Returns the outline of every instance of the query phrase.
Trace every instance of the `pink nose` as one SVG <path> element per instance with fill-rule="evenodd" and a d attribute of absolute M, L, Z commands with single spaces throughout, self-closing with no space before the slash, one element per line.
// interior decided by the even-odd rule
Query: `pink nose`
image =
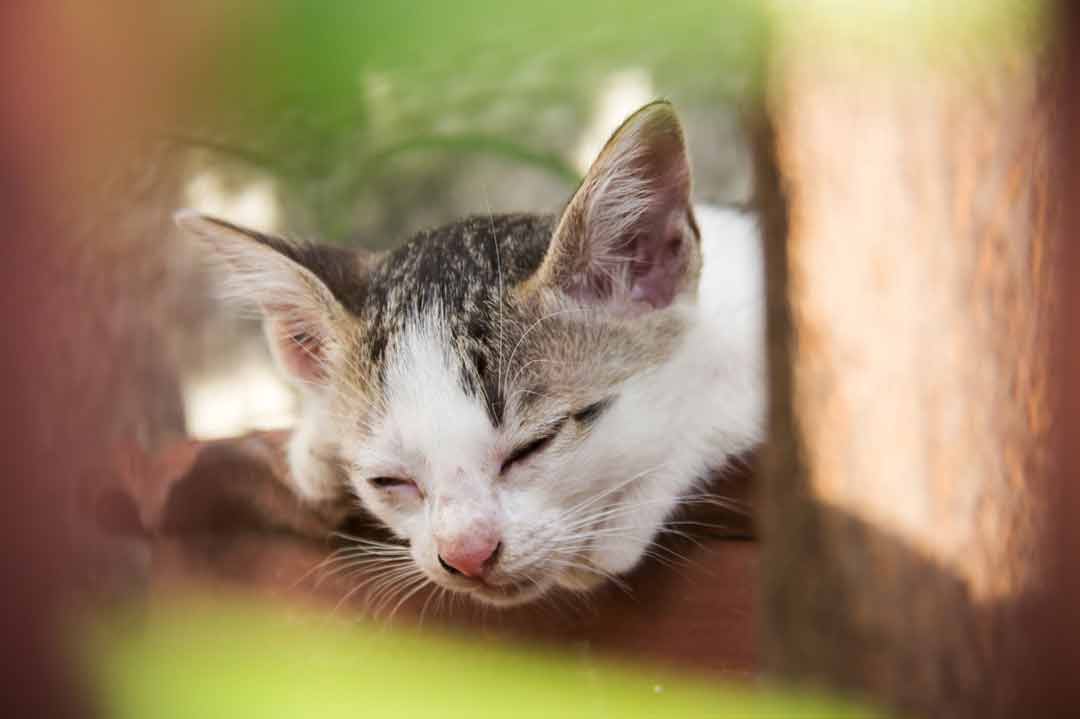
<path fill-rule="evenodd" d="M 498 539 L 490 537 L 476 537 L 452 542 L 438 543 L 438 558 L 442 568 L 451 574 L 459 574 L 473 578 L 479 578 L 494 565 L 497 560 L 501 547 L 501 543 Z"/>

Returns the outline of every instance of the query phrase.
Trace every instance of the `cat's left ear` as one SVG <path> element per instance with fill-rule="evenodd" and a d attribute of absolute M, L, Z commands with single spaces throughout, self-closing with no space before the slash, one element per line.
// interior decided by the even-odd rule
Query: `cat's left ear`
<path fill-rule="evenodd" d="M 694 289 L 701 261 L 699 236 L 691 207 L 691 175 L 683 131 L 671 103 L 659 100 L 636 111 L 610 138 L 562 215 L 537 279 L 543 284 L 556 287 L 580 302 L 608 305 L 617 310 L 632 313 L 667 307 L 682 293 Z"/>
<path fill-rule="evenodd" d="M 317 384 L 325 380 L 347 326 L 347 313 L 329 286 L 359 283 L 351 275 L 361 276 L 359 257 L 343 250 L 299 243 L 238 226 L 224 220 L 184 209 L 174 216 L 177 224 L 204 244 L 208 258 L 223 271 L 225 292 L 230 300 L 258 307 L 265 319 L 264 327 L 275 359 L 285 373 L 304 384 Z"/>

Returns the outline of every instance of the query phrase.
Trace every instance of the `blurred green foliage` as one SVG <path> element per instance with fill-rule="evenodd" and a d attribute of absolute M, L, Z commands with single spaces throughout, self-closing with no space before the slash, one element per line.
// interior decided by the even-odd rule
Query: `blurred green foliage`
<path fill-rule="evenodd" d="M 1046 42 L 1053 4 L 1036 0 L 909 0 L 899 3 L 861 3 L 848 0 L 813 0 L 806 2 L 773 2 L 772 24 L 781 27 L 781 43 L 801 42 L 828 49 L 839 48 L 870 71 L 915 72 L 921 64 L 947 68 L 951 72 L 978 72 L 1009 53 L 1016 51 L 1026 54 L 1038 51 Z"/>
<path fill-rule="evenodd" d="M 585 655 L 565 656 L 549 652 L 515 650 L 488 642 L 465 642 L 441 635 L 355 623 L 294 612 L 288 615 L 246 605 L 177 605 L 136 624 L 123 623 L 99 632 L 90 657 L 93 676 L 100 680 L 105 716 L 115 719 L 235 719 L 239 717 L 335 719 L 349 717 L 512 717 L 516 719 L 559 717 L 663 717 L 814 718 L 849 719 L 883 716 L 877 712 L 819 696 L 750 688 L 673 676 L 670 671 L 632 669 Z"/>
<path fill-rule="evenodd" d="M 658 95 L 697 105 L 726 103 L 742 91 L 757 71 L 763 24 L 758 2 L 683 0 L 665 2 L 564 0 L 534 3 L 508 3 L 489 0 L 386 2 L 310 2 L 306 0 L 269 0 L 258 5 L 228 5 L 215 17 L 216 34 L 207 40 L 208 61 L 190 115 L 170 136 L 185 146 L 203 147 L 210 158 L 272 175 L 295 220 L 326 239 L 342 240 L 365 222 L 362 213 L 405 214 L 426 203 L 438 203 L 463 163 L 480 155 L 531 168 L 570 191 L 578 174 L 566 155 L 588 120 L 596 91 L 608 74 L 628 67 L 646 70 Z M 391 222 L 373 225 L 392 231 L 401 229 Z"/>
<path fill-rule="evenodd" d="M 495 189 L 495 205 L 535 196 L 536 202 L 512 209 L 538 209 L 570 193 L 579 173 L 570 155 L 596 110 L 596 97 L 612 74 L 634 68 L 648 76 L 655 95 L 671 98 L 679 109 L 700 117 L 731 118 L 733 105 L 761 88 L 767 34 L 780 28 L 780 36 L 821 47 L 824 55 L 836 47 L 860 49 L 857 58 L 888 57 L 895 72 L 914 62 L 936 62 L 1035 38 L 1046 21 L 1043 3 L 1020 0 L 961 0 L 947 4 L 928 0 L 886 5 L 824 0 L 803 3 L 756 0 L 554 0 L 519 4 L 494 0 L 359 2 L 340 0 L 269 0 L 223 4 L 213 10 L 212 31 L 205 39 L 206 60 L 190 110 L 167 135 L 182 148 L 201 148 L 204 162 L 241 178 L 272 177 L 290 229 L 313 233 L 326 240 L 346 241 L 359 231 L 368 245 L 390 245 L 422 226 L 451 219 L 464 211 L 481 211 L 486 201 L 473 183 L 479 161 L 501 162 L 504 170 L 483 176 Z M 727 173 L 747 172 L 728 157 L 700 158 L 693 158 L 714 184 Z M 524 185 L 513 197 L 497 191 L 503 182 Z M 733 142 L 731 133 L 717 132 L 713 142 Z M 724 189 L 708 188 L 714 199 L 725 199 Z"/>

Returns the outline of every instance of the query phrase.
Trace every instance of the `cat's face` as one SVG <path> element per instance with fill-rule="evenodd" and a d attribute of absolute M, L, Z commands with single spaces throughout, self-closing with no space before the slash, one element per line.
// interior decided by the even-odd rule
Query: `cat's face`
<path fill-rule="evenodd" d="M 205 218 L 188 218 L 186 224 L 210 239 L 231 270 L 239 292 L 261 304 L 280 365 L 306 386 L 307 404 L 291 464 L 302 496 L 348 490 L 408 546 L 413 562 L 432 582 L 492 604 L 527 602 L 556 586 L 581 590 L 635 566 L 677 499 L 667 453 L 654 423 L 673 377 L 662 369 L 684 336 L 700 268 L 700 242 L 689 204 L 689 173 L 681 131 L 669 104 L 657 103 L 640 110 L 616 133 L 560 217 L 518 216 L 476 217 L 427 233 L 380 257 L 285 243 Z"/>
<path fill-rule="evenodd" d="M 678 343 L 683 322 L 676 307 L 629 317 L 570 300 L 549 288 L 523 289 L 519 272 L 505 272 L 501 294 L 495 265 L 485 269 L 469 260 L 461 270 L 471 279 L 491 273 L 493 282 L 474 282 L 475 295 L 453 300 L 454 275 L 401 292 L 410 309 L 368 306 L 349 354 L 360 370 L 334 392 L 333 416 L 346 417 L 338 443 L 353 489 L 367 508 L 410 544 L 413 559 L 433 581 L 495 603 L 523 601 L 557 584 L 581 589 L 635 564 L 657 527 L 633 509 L 643 503 L 653 509 L 669 495 L 661 478 L 647 475 L 662 460 L 655 442 L 649 442 L 651 410 L 646 404 L 648 376 Z M 512 245 L 550 239 L 550 223 L 502 217 L 482 218 L 444 229 L 437 238 L 424 238 L 420 250 L 461 258 L 463 237 L 491 243 L 489 224 L 502 239 L 498 244 L 507 255 Z M 395 318 L 385 326 L 378 321 L 386 315 Z M 529 238 L 515 232 L 542 232 Z M 376 358 L 369 348 L 383 347 Z M 383 262 L 402 261 L 393 254 Z"/>

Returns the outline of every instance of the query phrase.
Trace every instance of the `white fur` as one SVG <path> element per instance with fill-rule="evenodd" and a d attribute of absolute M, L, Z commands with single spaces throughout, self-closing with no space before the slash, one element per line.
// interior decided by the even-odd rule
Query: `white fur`
<path fill-rule="evenodd" d="M 693 489 L 694 483 L 735 456 L 753 448 L 764 438 L 766 401 L 764 353 L 764 307 L 763 264 L 756 218 L 736 211 L 708 206 L 694 208 L 701 229 L 704 260 L 697 304 L 686 306 L 690 327 L 676 353 L 657 370 L 632 378 L 622 392 L 601 435 L 606 446 L 596 448 L 588 470 L 599 473 L 608 461 L 623 466 L 623 477 L 657 467 L 633 488 L 633 496 L 624 501 L 635 509 L 619 519 L 626 534 L 614 533 L 598 546 L 594 561 L 615 574 L 633 568 L 680 497 Z"/>
<path fill-rule="evenodd" d="M 388 351 L 385 417 L 371 434 L 341 443 L 357 494 L 395 533 L 409 540 L 413 559 L 432 581 L 498 605 L 529 600 L 556 584 L 578 590 L 634 568 L 674 507 L 710 469 L 719 468 L 732 456 L 753 448 L 763 438 L 766 397 L 764 372 L 762 259 L 755 219 L 737 212 L 701 206 L 697 210 L 705 260 L 697 301 L 683 298 L 671 311 L 683 312 L 689 328 L 681 344 L 662 366 L 630 378 L 620 389 L 616 401 L 581 442 L 562 433 L 548 448 L 499 476 L 505 456 L 526 437 L 515 436 L 514 421 L 494 429 L 480 401 L 466 395 L 454 370 L 447 339 L 434 319 L 411 326 Z M 508 592 L 484 588 L 440 569 L 437 545 L 479 531 L 497 533 L 504 547 L 489 581 L 496 584 L 528 581 L 527 587 Z M 370 477 L 389 476 L 413 479 L 421 494 L 404 494 L 370 486 Z"/>
<path fill-rule="evenodd" d="M 398 535 L 409 540 L 413 560 L 433 581 L 462 591 L 471 587 L 467 581 L 449 576 L 438 564 L 438 546 L 458 542 L 480 533 L 497 533 L 506 549 L 500 556 L 501 576 L 509 580 L 514 572 L 508 571 L 524 550 L 534 526 L 528 520 L 535 507 L 520 505 L 520 497 L 499 482 L 500 464 L 511 446 L 493 427 L 481 403 L 465 394 L 449 353 L 450 344 L 434 313 L 404 330 L 395 344 L 388 348 L 385 391 L 386 413 L 372 434 L 357 442 L 344 441 L 342 450 L 351 467 L 354 490 L 364 503 Z M 383 476 L 408 478 L 415 482 L 423 496 L 407 496 L 373 487 L 368 479 Z"/>

